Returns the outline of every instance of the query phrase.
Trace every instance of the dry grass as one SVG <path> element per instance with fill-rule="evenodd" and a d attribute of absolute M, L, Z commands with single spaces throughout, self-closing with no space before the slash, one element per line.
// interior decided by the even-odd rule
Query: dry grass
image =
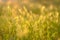
<path fill-rule="evenodd" d="M 16 5 L 6 3 L 8 4 L 6 5 L 1 4 L 4 5 L 0 7 L 0 40 L 59 40 L 60 39 L 59 35 L 60 29 L 59 31 L 60 28 L 58 24 L 59 24 L 58 18 L 59 20 L 59 15 L 60 11 L 59 13 L 59 8 L 55 7 L 57 6 L 52 5 L 52 4 L 47 7 L 44 5 L 43 5 L 36 3 L 36 5 L 33 3 L 28 3 L 31 5 L 27 6 L 30 8 L 26 8 L 28 7 L 23 4 L 22 8 L 21 5 L 20 7 L 18 3 L 16 4 L 15 2 Z M 37 4 L 37 8 L 36 6 Z"/>

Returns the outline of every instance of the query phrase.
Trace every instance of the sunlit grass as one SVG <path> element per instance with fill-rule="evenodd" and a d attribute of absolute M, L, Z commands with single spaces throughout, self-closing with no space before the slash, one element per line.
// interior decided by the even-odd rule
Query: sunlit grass
<path fill-rule="evenodd" d="M 60 27 L 58 27 L 59 25 L 58 24 L 59 24 L 58 18 L 59 19 L 59 14 L 60 13 L 59 10 L 58 10 L 59 8 L 57 8 L 57 7 L 51 4 L 50 6 L 47 7 L 45 5 L 37 4 L 35 5 L 34 3 L 32 4 L 31 2 L 30 5 L 28 5 L 29 8 L 26 7 L 25 5 L 22 6 L 23 7 L 19 6 L 19 4 L 18 3 L 13 5 L 12 7 L 11 6 L 12 4 L 10 4 L 10 2 L 7 3 L 7 5 L 0 7 L 1 9 L 0 9 L 0 40 L 60 40 L 59 33 L 58 31 L 60 29 Z M 36 6 L 37 5 L 37 7 Z M 3 5 L 3 4 L 2 4 Z M 34 6 L 35 6 L 35 7 Z M 29 9 L 30 8 L 30 9 Z M 38 10 L 38 11 L 37 11 Z"/>

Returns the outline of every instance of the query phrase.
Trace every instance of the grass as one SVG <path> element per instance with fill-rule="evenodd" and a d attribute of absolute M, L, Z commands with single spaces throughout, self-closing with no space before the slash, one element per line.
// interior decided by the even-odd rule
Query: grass
<path fill-rule="evenodd" d="M 21 8 L 18 4 L 16 7 L 12 6 L 12 7 L 9 5 L 6 6 L 6 4 L 4 7 L 3 3 L 1 7 L 0 5 L 0 40 L 60 40 L 60 33 L 59 35 L 60 31 L 60 29 L 59 25 L 60 27 L 59 23 L 60 25 L 59 18 L 60 20 L 59 16 L 60 10 L 59 11 L 60 8 L 53 5 L 49 5 L 47 8 L 45 5 L 40 5 L 42 4 L 37 5 L 37 7 L 33 7 L 36 5 L 32 5 L 29 10 L 25 5 L 22 7 Z"/>

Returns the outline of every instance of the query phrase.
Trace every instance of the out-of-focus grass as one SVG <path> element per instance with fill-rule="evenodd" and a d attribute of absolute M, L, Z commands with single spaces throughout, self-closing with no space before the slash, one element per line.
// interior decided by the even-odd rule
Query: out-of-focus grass
<path fill-rule="evenodd" d="M 32 3 L 29 3 L 30 5 L 29 4 L 27 8 L 27 5 L 19 6 L 19 4 L 14 5 L 12 4 L 4 5 L 3 3 L 0 7 L 0 40 L 60 40 L 60 33 L 59 35 L 60 31 L 60 23 L 59 19 L 60 21 L 59 14 L 60 16 L 59 12 L 60 14 L 60 8 L 52 4 L 48 6 L 43 5 L 36 3 L 36 5 Z"/>

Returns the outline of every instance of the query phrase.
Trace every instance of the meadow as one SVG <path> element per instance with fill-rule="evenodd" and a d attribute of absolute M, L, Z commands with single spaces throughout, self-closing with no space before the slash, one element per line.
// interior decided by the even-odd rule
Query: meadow
<path fill-rule="evenodd" d="M 59 19 L 60 15 L 59 12 L 60 14 L 60 5 L 56 5 L 52 4 L 46 5 L 38 3 L 32 3 L 34 2 L 30 3 L 31 2 L 27 3 L 27 2 L 19 4 L 20 3 L 14 3 L 16 2 L 13 3 L 8 2 L 4 3 L 0 3 L 0 40 L 60 40 L 60 20 L 59 22 L 60 18 Z"/>

